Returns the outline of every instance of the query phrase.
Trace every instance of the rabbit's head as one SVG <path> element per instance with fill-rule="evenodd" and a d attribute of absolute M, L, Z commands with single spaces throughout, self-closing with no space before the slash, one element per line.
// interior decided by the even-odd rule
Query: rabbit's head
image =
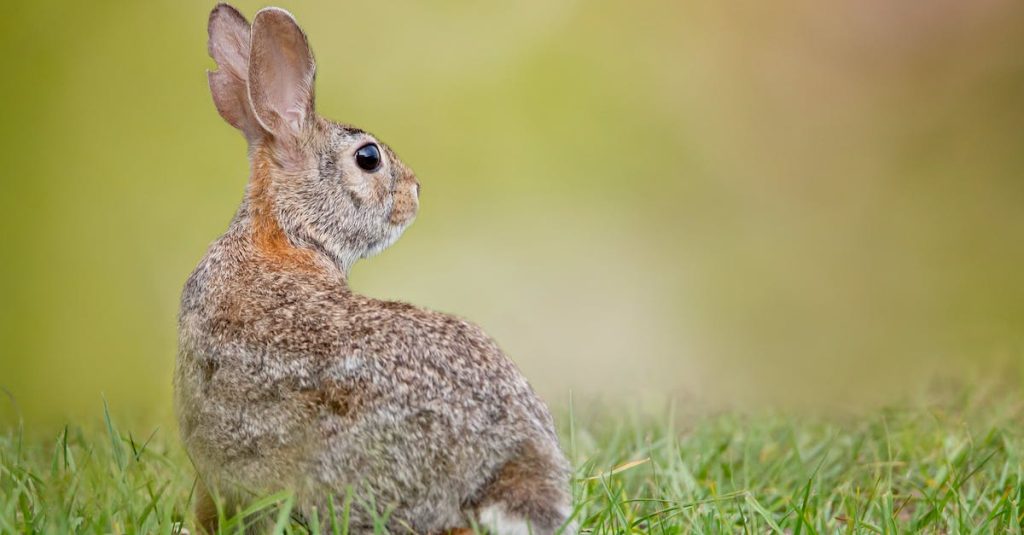
<path fill-rule="evenodd" d="M 247 193 L 247 204 L 255 235 L 269 247 L 281 250 L 296 244 L 324 252 L 346 272 L 357 259 L 376 254 L 393 243 L 413 220 L 418 208 L 419 185 L 412 171 L 399 160 L 392 150 L 366 131 L 318 117 L 314 105 L 315 61 L 305 35 L 289 12 L 276 8 L 264 8 L 256 14 L 251 26 L 235 8 L 221 3 L 210 13 L 208 49 L 219 69 L 208 73 L 210 88 L 220 116 L 243 133 L 249 144 L 252 174 Z"/>

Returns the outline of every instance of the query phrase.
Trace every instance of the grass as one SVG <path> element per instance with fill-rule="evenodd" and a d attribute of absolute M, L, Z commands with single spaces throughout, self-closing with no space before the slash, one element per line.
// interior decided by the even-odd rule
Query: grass
<path fill-rule="evenodd" d="M 1024 407 L 1012 400 L 969 403 L 966 399 L 947 407 L 879 410 L 857 416 L 822 418 L 732 413 L 687 418 L 669 414 L 660 417 L 614 416 L 615 412 L 598 409 L 561 418 L 565 448 L 575 463 L 576 517 L 584 533 L 794 533 L 1021 533 L 1024 520 L 1024 487 L 1022 483 Z M 137 433 L 120 428 L 107 416 L 101 425 L 69 426 L 47 440 L 30 439 L 18 428 L 6 429 L 0 437 L 0 531 L 7 533 L 196 533 L 189 511 L 195 476 L 173 433 L 160 429 Z M 267 516 L 276 533 L 347 533 L 342 520 L 351 500 L 338 499 L 335 510 L 299 524 L 289 516 L 292 503 L 287 493 L 267 497 L 239 515 L 225 519 L 225 532 L 233 532 L 260 515 Z"/>

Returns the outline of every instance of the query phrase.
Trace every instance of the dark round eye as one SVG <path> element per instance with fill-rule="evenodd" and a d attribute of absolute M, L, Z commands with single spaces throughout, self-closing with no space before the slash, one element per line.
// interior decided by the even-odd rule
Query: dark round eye
<path fill-rule="evenodd" d="M 380 165 L 380 153 L 376 144 L 368 143 L 357 150 L 355 154 L 356 164 L 362 169 L 366 171 L 375 171 Z"/>

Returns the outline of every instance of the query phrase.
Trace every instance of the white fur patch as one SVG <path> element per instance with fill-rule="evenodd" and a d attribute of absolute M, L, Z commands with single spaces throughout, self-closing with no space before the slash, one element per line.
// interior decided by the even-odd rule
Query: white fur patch
<path fill-rule="evenodd" d="M 478 521 L 481 527 L 485 527 L 492 533 L 496 535 L 530 535 L 530 530 L 527 521 L 524 519 L 510 515 L 498 505 L 491 505 L 479 510 Z"/>

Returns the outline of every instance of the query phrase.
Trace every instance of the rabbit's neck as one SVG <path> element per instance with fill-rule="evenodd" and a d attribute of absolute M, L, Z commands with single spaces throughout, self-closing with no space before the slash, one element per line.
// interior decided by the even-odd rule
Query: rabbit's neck
<path fill-rule="evenodd" d="M 301 235 L 294 230 L 288 232 L 280 220 L 274 206 L 270 189 L 272 179 L 270 166 L 264 159 L 255 158 L 246 200 L 241 211 L 243 226 L 247 228 L 250 243 L 254 250 L 269 267 L 276 270 L 310 272 L 322 272 L 333 277 L 339 275 L 346 279 L 353 260 L 348 262 L 343 256 L 334 253 L 310 237 Z"/>

